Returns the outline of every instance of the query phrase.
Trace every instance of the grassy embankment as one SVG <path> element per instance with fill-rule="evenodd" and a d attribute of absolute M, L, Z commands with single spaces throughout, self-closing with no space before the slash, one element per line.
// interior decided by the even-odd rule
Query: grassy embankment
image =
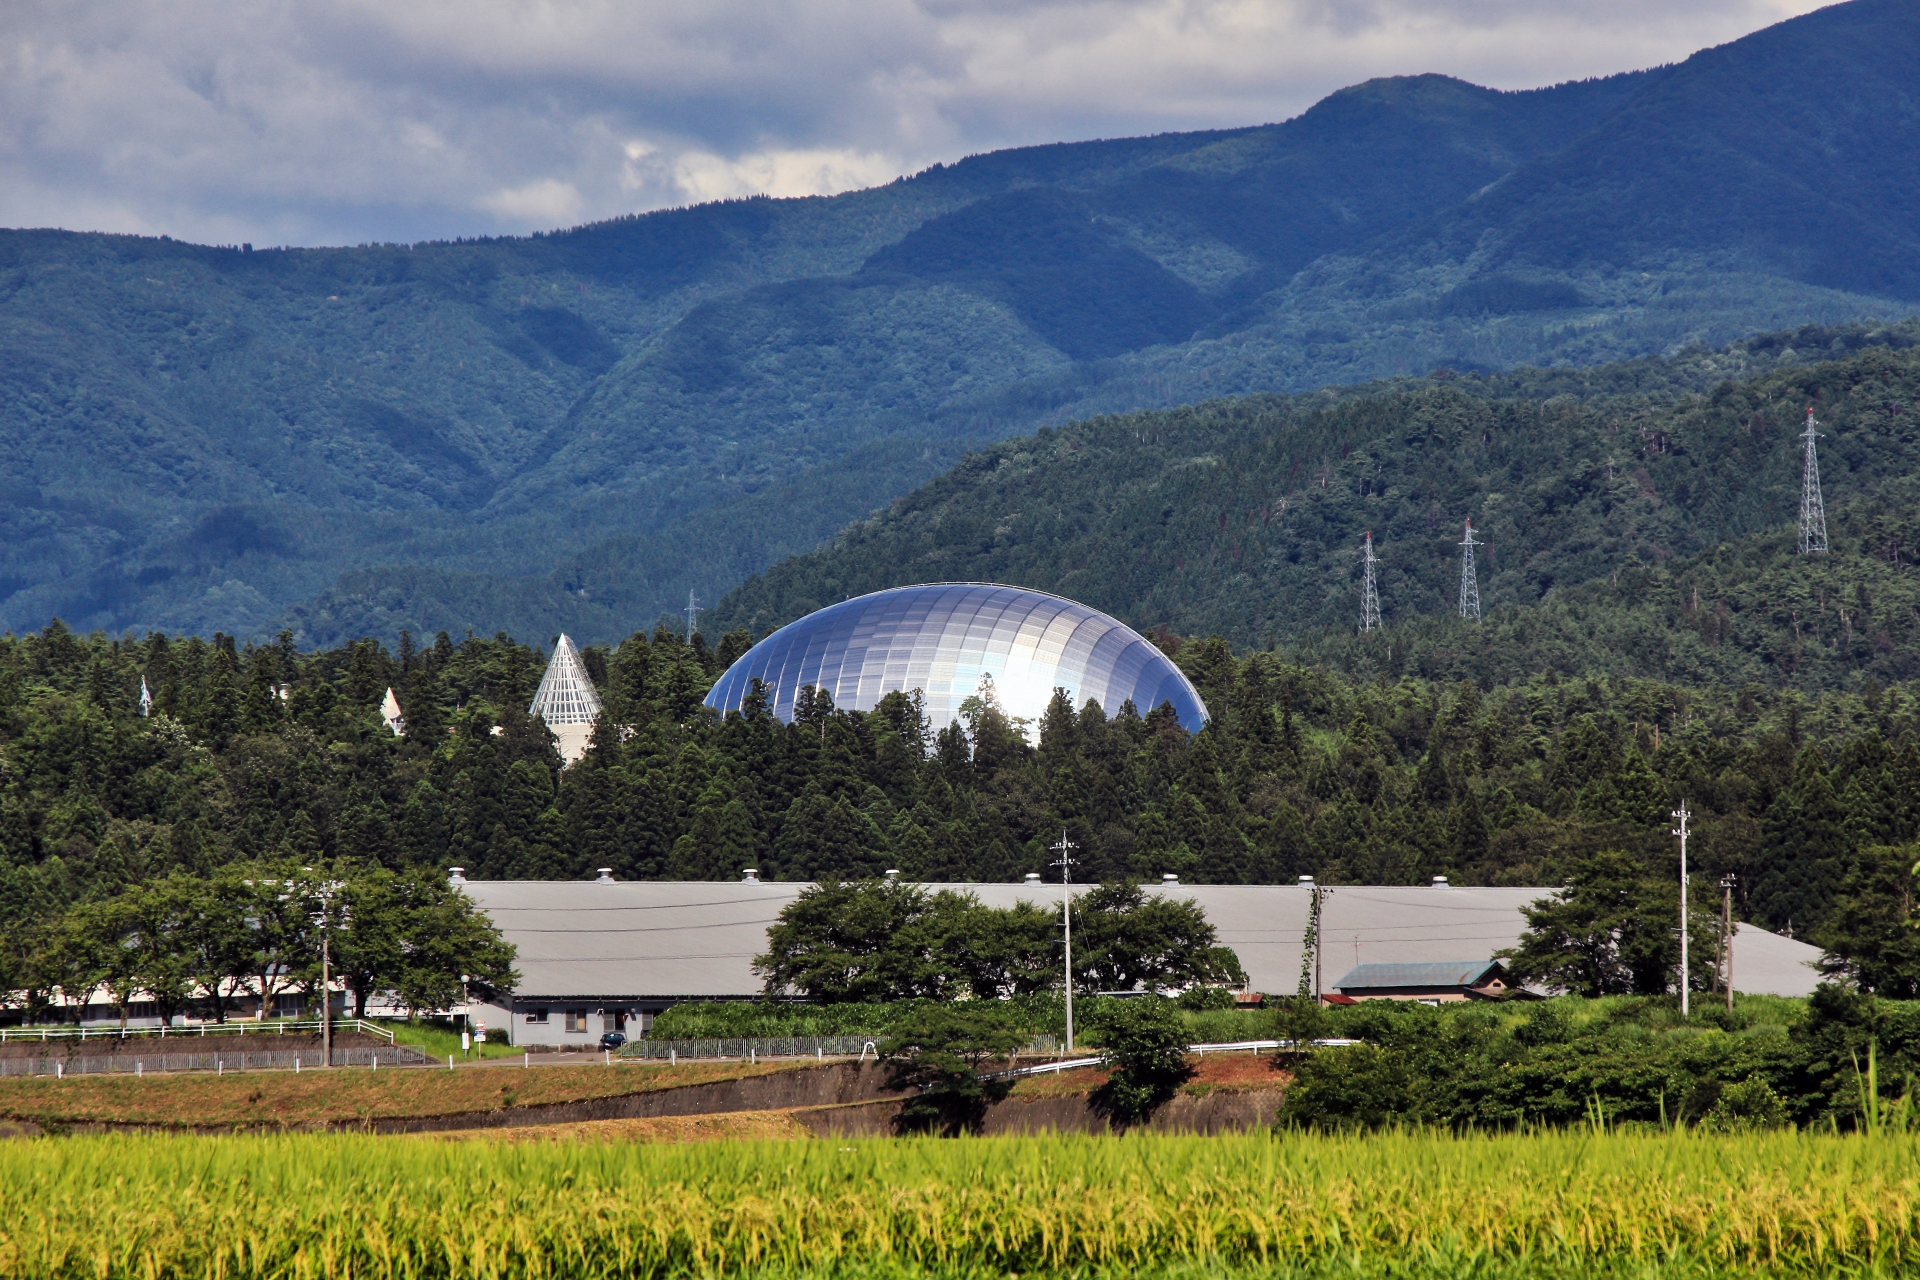
<path fill-rule="evenodd" d="M 377 1139 L 354 1135 L 92 1137 L 0 1145 L 0 1277 L 105 1280 L 174 1276 L 612 1277 L 684 1275 L 1278 1275 L 1442 1277 L 1908 1274 L 1920 1261 L 1920 1150 L 1908 1139 L 1774 1133 L 1718 1138 L 1580 1131 L 1504 1136 L 1438 1135 L 1053 1138 L 659 1145 Z"/>
<path fill-rule="evenodd" d="M 554 1066 L 521 1070 L 508 1066 L 452 1070 L 336 1068 L 331 1071 L 157 1074 L 148 1076 L 19 1077 L 0 1081 L 0 1117 L 57 1125 L 112 1122 L 174 1126 L 302 1126 L 382 1118 L 436 1115 L 617 1096 L 809 1067 L 809 1061 L 752 1066 L 731 1062 L 706 1062 L 674 1066 L 616 1062 L 612 1065 Z"/>
<path fill-rule="evenodd" d="M 444 1062 L 450 1054 L 460 1061 L 524 1056 L 525 1051 L 505 1043 L 503 1030 L 494 1027 L 490 1033 L 492 1038 L 484 1045 L 470 1045 L 466 1050 L 462 1049 L 459 1030 L 453 1026 L 421 1021 L 394 1021 L 369 1019 L 370 1023 L 393 1032 L 396 1044 L 420 1048 L 431 1061 Z M 597 1050 L 597 1037 L 594 1043 L 584 1043 L 576 1048 L 584 1050 Z"/>

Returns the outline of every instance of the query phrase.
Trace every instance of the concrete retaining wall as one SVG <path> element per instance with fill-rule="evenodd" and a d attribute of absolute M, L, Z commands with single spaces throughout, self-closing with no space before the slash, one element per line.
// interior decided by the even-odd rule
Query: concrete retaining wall
<path fill-rule="evenodd" d="M 885 1071 L 877 1064 L 837 1063 L 822 1067 L 782 1071 L 747 1078 L 564 1103 L 523 1106 L 490 1111 L 341 1123 L 330 1127 L 385 1133 L 408 1133 L 557 1124 L 597 1120 L 781 1110 L 860 1103 L 891 1097 L 884 1088 Z M 882 1105 L 892 1109 L 898 1101 L 886 1101 Z"/>

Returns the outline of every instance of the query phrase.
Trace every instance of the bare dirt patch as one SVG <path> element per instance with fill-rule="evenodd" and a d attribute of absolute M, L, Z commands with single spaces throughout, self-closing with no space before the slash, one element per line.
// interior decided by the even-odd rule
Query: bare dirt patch
<path fill-rule="evenodd" d="M 1267 1054 L 1238 1053 L 1190 1056 L 1188 1060 L 1196 1072 L 1186 1086 L 1188 1092 L 1203 1096 L 1206 1092 L 1261 1092 L 1284 1088 L 1292 1077 L 1283 1069 L 1277 1069 L 1275 1057 Z M 1107 1082 L 1109 1072 L 1101 1066 L 1023 1078 L 1014 1086 L 1011 1096 L 1018 1098 L 1060 1098 L 1090 1095 Z"/>
<path fill-rule="evenodd" d="M 497 1129 L 455 1131 L 434 1135 L 444 1140 L 474 1140 L 496 1142 L 585 1142 L 690 1143 L 733 1140 L 789 1140 L 813 1137 L 813 1132 L 795 1119 L 793 1110 L 634 1118 Z"/>
<path fill-rule="evenodd" d="M 64 1125 L 131 1125 L 190 1128 L 312 1127 L 364 1121 L 494 1111 L 629 1095 L 812 1068 L 817 1064 L 804 1060 L 789 1064 L 698 1063 L 674 1066 L 631 1063 L 523 1068 L 507 1066 L 367 1070 L 363 1068 L 242 1073 L 80 1077 L 62 1080 L 40 1077 L 0 1080 L 0 1118 Z"/>

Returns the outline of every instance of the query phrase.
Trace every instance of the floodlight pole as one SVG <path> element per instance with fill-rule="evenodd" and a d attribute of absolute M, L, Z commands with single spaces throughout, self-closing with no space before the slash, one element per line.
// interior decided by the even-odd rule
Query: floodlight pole
<path fill-rule="evenodd" d="M 1068 840 L 1064 826 L 1060 840 L 1051 850 L 1059 854 L 1058 860 L 1052 864 L 1062 869 L 1063 897 L 1063 919 L 1065 950 L 1064 977 L 1066 1037 L 1066 1054 L 1073 1053 L 1074 1040 L 1070 902 L 1071 866 L 1075 864 L 1070 855 L 1077 846 Z"/>
<path fill-rule="evenodd" d="M 1687 899 L 1688 881 L 1686 847 L 1690 814 L 1683 800 L 1681 807 L 1671 813 L 1678 823 L 1671 833 L 1678 836 L 1680 843 L 1680 1006 L 1683 1019 L 1689 1016 L 1688 906 Z"/>

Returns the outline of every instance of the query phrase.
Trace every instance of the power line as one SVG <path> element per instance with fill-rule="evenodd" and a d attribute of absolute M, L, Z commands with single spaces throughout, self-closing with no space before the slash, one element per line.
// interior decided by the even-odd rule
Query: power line
<path fill-rule="evenodd" d="M 568 915 L 582 914 L 591 912 L 677 910 L 722 906 L 754 905 L 762 899 L 734 899 L 687 903 L 661 903 L 625 906 L 587 907 L 557 906 L 481 906 L 490 914 L 509 911 L 563 912 Z M 780 894 L 765 895 L 765 900 L 774 900 L 794 895 Z M 796 890 L 804 886 L 795 885 Z"/>
<path fill-rule="evenodd" d="M 615 928 L 530 928 L 510 925 L 503 928 L 502 932 L 508 934 L 576 934 L 599 933 L 634 934 L 661 932 L 679 932 L 710 929 L 740 928 L 777 923 L 778 917 L 762 919 L 682 925 Z"/>

